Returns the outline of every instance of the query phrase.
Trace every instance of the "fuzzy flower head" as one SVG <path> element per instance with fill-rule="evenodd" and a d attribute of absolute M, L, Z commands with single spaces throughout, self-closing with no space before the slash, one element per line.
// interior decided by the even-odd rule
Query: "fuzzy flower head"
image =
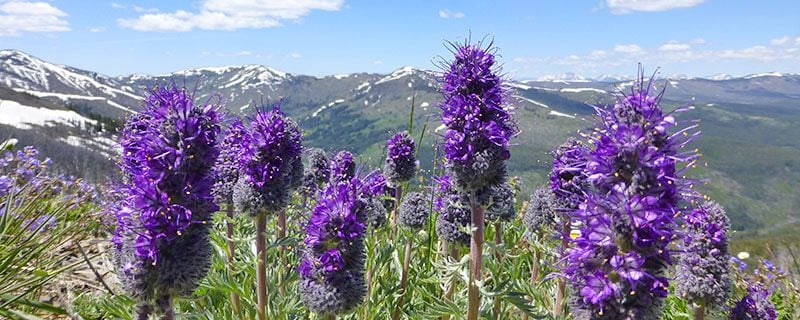
<path fill-rule="evenodd" d="M 309 309 L 321 315 L 334 315 L 350 311 L 363 301 L 366 290 L 364 275 L 365 260 L 364 243 L 368 205 L 367 200 L 375 195 L 374 179 L 369 175 L 365 177 L 358 177 L 329 184 L 321 193 L 319 202 L 312 211 L 306 227 L 306 236 L 303 242 L 305 248 L 299 270 L 301 277 L 299 288 L 302 300 Z"/>
<path fill-rule="evenodd" d="M 219 145 L 220 153 L 216 161 L 214 169 L 215 182 L 212 191 L 216 198 L 225 201 L 232 201 L 232 191 L 239 177 L 239 163 L 237 159 L 243 153 L 241 142 L 249 137 L 247 130 L 240 118 L 234 117 L 226 131 L 224 136 Z"/>
<path fill-rule="evenodd" d="M 446 127 L 444 135 L 444 149 L 449 168 L 454 174 L 455 186 L 465 191 L 473 191 L 500 182 L 505 176 L 506 168 L 504 162 L 511 156 L 508 147 L 509 139 L 517 133 L 510 114 L 505 107 L 505 90 L 502 85 L 502 80 L 495 64 L 494 49 L 491 43 L 484 49 L 482 43 L 466 44 L 451 44 L 455 57 L 453 61 L 443 62 L 442 91 L 444 101 L 439 105 L 442 112 L 442 122 Z"/>
<path fill-rule="evenodd" d="M 681 152 L 685 146 L 698 136 L 689 132 L 696 126 L 690 126 L 672 133 L 667 132 L 677 124 L 673 113 L 664 113 L 659 105 L 661 93 L 655 94 L 655 87 L 641 75 L 629 94 L 622 96 L 612 108 L 596 108 L 599 121 L 596 129 L 588 136 L 593 147 L 585 155 L 586 162 L 583 174 L 589 186 L 582 190 L 586 197 L 570 215 L 581 223 L 580 233 L 568 251 L 564 273 L 569 277 L 577 294 L 599 286 L 598 273 L 607 276 L 609 290 L 600 295 L 575 300 L 574 308 L 582 311 L 575 314 L 585 314 L 604 319 L 626 318 L 653 319 L 660 317 L 661 306 L 667 294 L 668 282 L 664 274 L 666 268 L 673 263 L 669 246 L 677 236 L 675 218 L 686 209 L 679 206 L 679 200 L 694 201 L 696 194 L 691 187 L 698 181 L 684 179 L 684 171 L 693 165 L 698 155 L 695 151 Z"/>
<path fill-rule="evenodd" d="M 437 217 L 435 228 L 436 234 L 442 239 L 450 243 L 455 243 L 463 245 L 468 245 L 471 237 L 469 230 L 469 226 L 471 222 L 471 209 L 468 201 L 459 200 L 448 202 L 446 208 Z M 460 199 L 465 197 L 458 197 Z"/>
<path fill-rule="evenodd" d="M 556 211 L 558 206 L 555 194 L 550 188 L 542 188 L 534 191 L 531 195 L 527 206 L 522 218 L 524 224 L 531 235 L 540 234 L 545 230 L 553 230 L 556 220 Z"/>
<path fill-rule="evenodd" d="M 295 123 L 280 110 L 280 105 L 276 104 L 272 110 L 267 111 L 259 110 L 250 124 L 249 133 L 241 142 L 242 152 L 239 158 L 239 164 L 242 171 L 233 192 L 233 199 L 238 211 L 242 212 L 247 211 L 253 216 L 263 212 L 278 212 L 287 206 L 293 178 L 292 170 L 302 151 L 302 135 Z"/>
<path fill-rule="evenodd" d="M 489 187 L 485 194 L 485 199 L 480 200 L 486 204 L 485 217 L 486 220 L 492 222 L 497 222 L 501 221 L 508 222 L 514 219 L 517 213 L 515 209 L 515 192 L 509 183 L 505 182 L 501 184 Z"/>
<path fill-rule="evenodd" d="M 182 236 L 193 225 L 206 223 L 212 213 L 218 210 L 211 194 L 213 182 L 212 168 L 218 156 L 217 137 L 220 131 L 219 123 L 221 117 L 216 104 L 195 105 L 192 97 L 185 89 L 174 86 L 156 88 L 150 91 L 140 115 L 131 117 L 122 134 L 123 156 L 121 167 L 127 176 L 126 195 L 121 211 L 129 212 L 120 216 L 115 238 L 120 240 L 126 234 L 133 234 L 129 246 L 135 247 L 136 256 L 146 262 L 157 264 L 160 248 Z"/>
<path fill-rule="evenodd" d="M 730 320 L 776 320 L 778 315 L 774 304 L 770 301 L 771 291 L 770 289 L 756 282 L 749 287 L 747 293 L 743 296 L 741 300 L 737 301 L 732 310 L 730 316 Z"/>
<path fill-rule="evenodd" d="M 328 156 L 324 150 L 317 148 L 310 148 L 305 150 L 304 154 L 306 156 L 308 165 L 304 169 L 304 193 L 313 194 L 327 183 L 330 177 L 331 171 L 330 162 Z"/>
<path fill-rule="evenodd" d="M 331 163 L 330 176 L 330 181 L 335 182 L 348 180 L 354 177 L 356 173 L 356 165 L 353 154 L 347 151 L 343 150 L 336 153 Z"/>
<path fill-rule="evenodd" d="M 399 208 L 399 214 L 398 219 L 400 223 L 414 230 L 421 230 L 426 224 L 430 215 L 430 203 L 428 198 L 423 193 L 417 192 L 411 192 L 403 197 L 403 200 Z"/>
<path fill-rule="evenodd" d="M 387 156 L 385 160 L 384 173 L 390 183 L 395 184 L 405 182 L 413 178 L 416 171 L 417 163 L 415 156 L 416 150 L 414 140 L 407 131 L 403 131 L 391 137 L 387 142 Z"/>
<path fill-rule="evenodd" d="M 584 174 L 588 154 L 589 150 L 578 140 L 571 138 L 552 152 L 553 160 L 553 168 L 549 176 L 550 182 L 550 187 L 558 198 L 566 200 L 568 205 L 574 210 L 584 199 L 583 194 L 588 187 L 587 178 Z"/>
<path fill-rule="evenodd" d="M 693 210 L 684 217 L 686 228 L 684 236 L 684 251 L 680 257 L 676 277 L 676 293 L 680 296 L 699 304 L 711 307 L 724 306 L 732 290 L 732 281 L 729 269 L 730 257 L 727 234 L 730 228 L 729 220 L 723 208 L 712 202 L 707 202 Z"/>

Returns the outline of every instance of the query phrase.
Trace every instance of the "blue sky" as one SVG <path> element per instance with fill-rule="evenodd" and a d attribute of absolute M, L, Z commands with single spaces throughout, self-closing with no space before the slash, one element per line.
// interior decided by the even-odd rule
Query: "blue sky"
<path fill-rule="evenodd" d="M 134 73 L 161 74 L 189 68 L 246 64 L 261 64 L 294 74 L 327 75 L 360 72 L 388 72 L 406 65 L 429 69 L 436 68 L 432 61 L 449 53 L 441 43 L 445 40 L 461 41 L 471 33 L 473 40 L 491 36 L 499 48 L 505 72 L 513 78 L 528 79 L 569 72 L 591 77 L 603 74 L 634 74 L 639 61 L 649 70 L 659 66 L 666 75 L 708 76 L 722 73 L 740 75 L 774 71 L 800 74 L 800 1 L 704 0 L 468 1 L 269 0 L 117 1 L 61 0 L 0 0 L 0 48 L 22 50 L 49 61 L 116 76 Z"/>

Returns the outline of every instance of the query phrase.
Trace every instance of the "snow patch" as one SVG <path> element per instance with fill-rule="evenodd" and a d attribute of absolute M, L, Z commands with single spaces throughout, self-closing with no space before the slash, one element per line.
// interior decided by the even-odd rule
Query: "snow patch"
<path fill-rule="evenodd" d="M 562 117 L 573 118 L 574 120 L 575 116 L 571 115 L 570 115 L 556 111 L 552 110 L 549 113 L 549 115 L 560 116 Z"/>
<path fill-rule="evenodd" d="M 585 92 L 589 91 L 604 94 L 608 93 L 607 92 L 607 91 L 599 89 L 593 88 L 563 88 L 558 91 L 570 93 L 578 93 Z"/>
<path fill-rule="evenodd" d="M 78 125 L 79 126 L 88 123 L 96 125 L 96 121 L 82 116 L 74 111 L 68 110 L 58 110 L 34 107 L 23 105 L 15 101 L 4 100 L 0 100 L 0 123 L 13 126 L 22 129 L 30 129 L 32 125 L 46 125 L 53 122 L 57 123 Z"/>
<path fill-rule="evenodd" d="M 533 104 L 549 109 L 550 107 L 544 104 L 534 100 L 520 96 L 515 96 L 518 98 Z"/>

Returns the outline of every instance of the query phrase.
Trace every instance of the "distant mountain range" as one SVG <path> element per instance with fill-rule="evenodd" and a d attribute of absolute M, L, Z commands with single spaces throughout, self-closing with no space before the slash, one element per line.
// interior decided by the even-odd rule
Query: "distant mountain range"
<path fill-rule="evenodd" d="M 414 133 L 417 137 L 426 128 L 420 155 L 423 168 L 430 168 L 435 154 L 432 144 L 439 136 L 437 73 L 405 66 L 388 74 L 360 73 L 322 77 L 292 74 L 257 65 L 191 69 L 163 75 L 132 75 L 111 78 L 94 72 L 47 62 L 19 51 L 3 50 L 0 54 L 0 140 L 12 135 L 23 144 L 33 143 L 42 146 L 48 156 L 69 155 L 67 171 L 101 180 L 112 173 L 115 148 L 113 130 L 124 116 L 138 108 L 148 87 L 175 83 L 193 90 L 199 100 L 218 99 L 234 114 L 249 114 L 262 105 L 284 99 L 283 108 L 304 127 L 306 144 L 329 149 L 348 149 L 361 155 L 361 161 L 376 166 L 380 164 L 385 141 L 392 132 L 408 128 L 412 100 L 414 104 Z M 711 181 L 702 190 L 727 207 L 736 228 L 767 231 L 776 223 L 796 223 L 800 217 L 800 110 L 800 74 L 765 73 L 743 77 L 716 75 L 707 79 L 676 76 L 659 82 L 665 89 L 665 107 L 670 108 L 692 103 L 696 108 L 681 115 L 680 119 L 699 119 L 704 135 L 697 145 L 709 166 L 697 169 L 696 174 Z M 613 104 L 614 94 L 629 90 L 632 76 L 608 75 L 589 80 L 574 73 L 534 80 L 507 81 L 512 108 L 521 133 L 514 141 L 510 166 L 512 173 L 521 177 L 527 192 L 544 184 L 551 159 L 547 153 L 577 131 L 591 128 L 592 105 Z"/>

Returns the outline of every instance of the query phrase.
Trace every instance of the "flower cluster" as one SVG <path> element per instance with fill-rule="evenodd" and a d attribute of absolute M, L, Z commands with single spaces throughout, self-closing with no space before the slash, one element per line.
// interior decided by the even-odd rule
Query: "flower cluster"
<path fill-rule="evenodd" d="M 539 234 L 545 229 L 550 230 L 555 227 L 556 215 L 556 210 L 558 206 L 555 194 L 550 188 L 542 188 L 534 191 L 531 195 L 527 206 L 522 218 L 523 222 L 527 229 L 530 235 Z"/>
<path fill-rule="evenodd" d="M 239 177 L 239 166 L 238 157 L 243 153 L 241 142 L 248 137 L 247 129 L 239 118 L 235 117 L 225 132 L 225 136 L 221 141 L 219 145 L 220 153 L 214 167 L 215 182 L 213 187 L 212 192 L 217 199 L 228 202 L 232 202 L 232 195 L 234 187 Z"/>
<path fill-rule="evenodd" d="M 479 43 L 474 45 L 470 44 L 452 44 L 456 60 L 445 63 L 441 89 L 444 99 L 440 106 L 442 113 L 442 122 L 446 127 L 444 149 L 449 171 L 453 173 L 455 186 L 464 191 L 473 191 L 489 185 L 499 184 L 505 178 L 506 170 L 505 161 L 511 156 L 508 147 L 509 139 L 516 134 L 516 129 L 513 125 L 510 113 L 504 108 L 505 98 L 505 90 L 502 85 L 502 80 L 496 69 L 492 46 L 485 48 Z"/>
<path fill-rule="evenodd" d="M 488 190 L 485 194 L 487 199 L 480 201 L 486 204 L 485 218 L 487 221 L 496 222 L 502 221 L 507 222 L 512 220 L 516 217 L 515 202 L 515 193 L 511 186 L 506 182 L 499 185 L 494 185 L 488 188 Z"/>
<path fill-rule="evenodd" d="M 469 230 L 469 226 L 471 222 L 471 208 L 468 201 L 457 200 L 448 202 L 444 210 L 438 215 L 435 227 L 437 235 L 444 240 L 451 243 L 458 243 L 464 245 L 468 245 L 471 237 Z"/>
<path fill-rule="evenodd" d="M 331 169 L 328 157 L 324 150 L 317 148 L 310 148 L 305 150 L 306 158 L 307 156 L 308 165 L 304 170 L 304 185 L 305 191 L 308 195 L 315 194 L 329 180 L 331 173 Z"/>
<path fill-rule="evenodd" d="M 302 152 L 302 134 L 296 123 L 286 116 L 280 109 L 280 105 L 275 105 L 272 110 L 267 111 L 259 110 L 250 124 L 249 133 L 241 142 L 242 152 L 239 158 L 239 164 L 242 171 L 233 191 L 233 200 L 238 212 L 248 212 L 252 217 L 262 213 L 274 213 L 280 211 L 288 205 L 293 178 L 293 169 L 297 164 Z"/>
<path fill-rule="evenodd" d="M 680 257 L 676 277 L 676 294 L 693 302 L 711 309 L 724 306 L 730 294 L 732 287 L 732 281 L 729 271 L 729 263 L 730 257 L 727 234 L 730 228 L 729 220 L 723 208 L 712 202 L 707 202 L 685 216 L 686 229 L 684 237 L 684 251 Z"/>
<path fill-rule="evenodd" d="M 423 194 L 419 192 L 410 192 L 404 196 L 399 208 L 398 217 L 398 221 L 402 224 L 412 229 L 417 230 L 422 229 L 427 222 L 430 215 L 430 208 L 428 198 Z"/>
<path fill-rule="evenodd" d="M 331 163 L 330 174 L 330 182 L 346 181 L 354 177 L 356 173 L 356 164 L 352 153 L 343 150 L 336 153 Z"/>
<path fill-rule="evenodd" d="M 732 320 L 773 320 L 777 319 L 777 312 L 774 305 L 770 300 L 771 290 L 759 283 L 756 283 L 749 286 L 746 294 L 735 305 L 731 311 L 730 318 Z"/>
<path fill-rule="evenodd" d="M 562 209 L 576 209 L 578 205 L 584 200 L 584 192 L 588 191 L 589 186 L 587 178 L 585 175 L 586 157 L 589 151 L 579 140 L 570 138 L 567 142 L 561 145 L 552 152 L 553 160 L 553 168 L 549 176 L 550 182 L 550 187 L 558 199 L 563 200 L 568 207 Z"/>
<path fill-rule="evenodd" d="M 195 105 L 191 96 L 185 89 L 170 86 L 151 90 L 140 113 L 131 117 L 122 132 L 123 158 L 119 165 L 126 175 L 124 184 L 117 187 L 116 199 L 105 210 L 113 212 L 117 219 L 117 229 L 112 239 L 116 249 L 115 260 L 122 284 L 133 297 L 143 301 L 161 300 L 166 311 L 171 295 L 188 295 L 195 289 L 199 281 L 209 270 L 212 251 L 209 238 L 210 227 L 207 223 L 212 213 L 218 210 L 212 195 L 213 178 L 212 169 L 218 156 L 217 137 L 220 131 L 218 105 Z"/>
<path fill-rule="evenodd" d="M 366 229 L 367 209 L 368 200 L 383 192 L 381 185 L 382 180 L 373 173 L 365 177 L 356 177 L 331 183 L 321 192 L 319 201 L 312 212 L 306 228 L 306 236 L 303 243 L 305 247 L 299 269 L 301 276 L 299 287 L 301 298 L 308 308 L 321 315 L 330 315 L 343 313 L 352 310 L 363 300 L 366 293 L 366 286 L 364 277 L 365 251 L 364 238 Z"/>
<path fill-rule="evenodd" d="M 415 157 L 415 144 L 413 139 L 407 131 L 403 131 L 392 136 L 387 142 L 387 156 L 385 160 L 384 171 L 388 181 L 393 185 L 411 180 L 416 172 L 417 161 Z"/>
<path fill-rule="evenodd" d="M 151 91 L 140 114 L 131 117 L 122 134 L 123 155 L 120 168 L 127 174 L 126 192 L 130 196 L 125 202 L 135 219 L 130 224 L 120 221 L 114 238 L 121 238 L 123 233 L 135 233 L 135 255 L 145 261 L 155 264 L 158 260 L 159 247 L 180 237 L 191 225 L 204 223 L 210 218 L 210 214 L 218 210 L 211 194 L 213 179 L 211 171 L 219 152 L 217 146 L 217 136 L 220 131 L 220 114 L 216 105 L 194 105 L 191 95 L 184 89 L 172 87 L 156 88 Z"/>
<path fill-rule="evenodd" d="M 651 95 L 652 82 L 645 82 L 641 75 L 629 94 L 620 98 L 613 108 L 596 108 L 599 119 L 598 127 L 589 136 L 594 147 L 586 155 L 584 175 L 591 186 L 585 192 L 585 200 L 570 215 L 580 223 L 580 235 L 575 238 L 567 254 L 564 272 L 574 286 L 573 313 L 576 319 L 658 319 L 669 283 L 663 272 L 672 262 L 669 246 L 675 238 L 675 217 L 681 209 L 678 204 L 681 199 L 693 199 L 695 194 L 690 186 L 696 181 L 682 179 L 684 169 L 677 169 L 680 162 L 690 167 L 698 155 L 692 151 L 684 153 L 678 152 L 698 135 L 688 133 L 694 125 L 669 135 L 667 130 L 676 125 L 673 115 L 663 113 L 659 105 L 661 95 Z"/>

